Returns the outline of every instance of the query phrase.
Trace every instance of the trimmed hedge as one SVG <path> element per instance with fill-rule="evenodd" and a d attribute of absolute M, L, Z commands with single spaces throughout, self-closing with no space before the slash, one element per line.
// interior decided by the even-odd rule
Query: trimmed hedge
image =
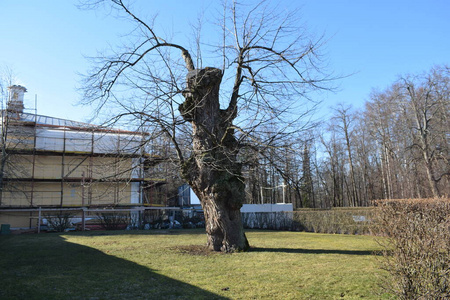
<path fill-rule="evenodd" d="M 370 232 L 369 228 L 373 215 L 373 208 L 369 207 L 365 207 L 363 208 L 339 208 L 328 210 L 299 210 L 294 213 L 294 220 L 301 226 L 299 230 L 319 233 L 353 234 L 369 234 Z"/>
<path fill-rule="evenodd" d="M 373 213 L 373 208 L 341 208 L 339 209 L 324 210 L 304 209 L 292 212 L 278 212 L 256 213 L 243 213 L 242 216 L 245 228 L 258 229 L 285 230 L 305 231 L 309 232 L 324 233 L 362 234 L 369 234 L 369 226 Z"/>

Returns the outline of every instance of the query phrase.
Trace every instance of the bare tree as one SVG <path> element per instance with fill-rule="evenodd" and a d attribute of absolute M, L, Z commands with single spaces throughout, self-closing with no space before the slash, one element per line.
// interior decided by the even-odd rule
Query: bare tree
<path fill-rule="evenodd" d="M 331 207 L 340 207 L 349 205 L 344 196 L 345 195 L 344 186 L 345 177 L 344 166 L 345 159 L 344 146 L 338 136 L 335 126 L 330 126 L 329 128 L 330 134 L 328 139 L 321 135 L 321 144 L 324 146 L 325 158 L 321 168 L 322 170 L 321 180 L 327 196 L 327 201 Z"/>
<path fill-rule="evenodd" d="M 351 183 L 350 184 L 350 195 L 349 199 L 352 206 L 357 206 L 359 202 L 358 199 L 358 193 L 356 183 L 353 157 L 351 141 L 352 129 L 354 116 L 350 112 L 351 107 L 347 107 L 341 104 L 335 109 L 335 114 L 334 118 L 336 121 L 336 125 L 340 130 L 343 135 L 347 152 L 348 163 Z"/>
<path fill-rule="evenodd" d="M 16 96 L 13 91 L 16 88 L 27 90 L 20 86 L 13 86 L 15 79 L 14 73 L 9 67 L 4 67 L 0 72 L 0 163 L 0 205 L 4 205 L 4 192 L 8 191 L 17 194 L 26 194 L 26 185 L 8 185 L 8 181 L 23 177 L 29 171 L 23 166 L 29 164 L 28 160 L 21 156 L 14 156 L 13 154 L 29 148 L 29 140 L 33 135 L 32 129 L 21 127 L 18 121 L 21 109 L 19 102 L 15 101 Z"/>
<path fill-rule="evenodd" d="M 450 106 L 450 96 L 449 89 L 450 85 L 449 72 L 448 68 L 434 68 L 427 74 L 420 76 L 409 76 L 401 79 L 401 89 L 404 99 L 404 103 L 410 113 L 411 127 L 414 138 L 412 147 L 418 149 L 425 167 L 427 181 L 433 196 L 437 197 L 441 196 L 438 186 L 439 181 L 444 180 L 450 175 L 449 160 L 449 143 L 448 138 L 449 128 L 448 113 Z"/>
<path fill-rule="evenodd" d="M 84 7 L 96 8 L 101 4 L 106 4 L 131 21 L 136 27 L 132 35 L 135 39 L 114 52 L 112 56 L 100 55 L 94 60 L 94 67 L 84 79 L 84 103 L 97 103 L 99 111 L 108 107 L 116 112 L 115 120 L 139 120 L 150 130 L 157 130 L 165 134 L 174 146 L 181 174 L 199 197 L 205 214 L 208 248 L 217 251 L 246 250 L 249 245 L 242 226 L 240 209 L 245 199 L 245 184 L 242 172 L 243 159 L 241 155 L 244 148 L 262 154 L 279 146 L 293 133 L 307 125 L 298 121 L 309 109 L 308 95 L 311 90 L 324 88 L 323 83 L 331 79 L 321 71 L 321 58 L 317 52 L 323 42 L 322 38 L 312 39 L 295 18 L 295 12 L 275 11 L 264 0 L 253 6 L 225 1 L 218 39 L 218 46 L 213 48 L 217 56 L 212 61 L 200 56 L 200 33 L 195 36 L 197 50 L 192 50 L 168 38 L 162 38 L 155 29 L 154 20 L 146 21 L 135 14 L 130 6 L 122 0 L 99 0 L 86 2 Z M 204 67 L 200 64 L 207 62 L 220 67 Z M 186 143 L 186 134 L 192 142 Z M 185 130 L 190 125 L 190 131 Z"/>
<path fill-rule="evenodd" d="M 0 205 L 2 204 L 2 200 L 4 183 L 4 177 L 5 169 L 8 157 L 7 154 L 7 144 L 6 144 L 8 132 L 7 127 L 8 121 L 6 116 L 7 112 L 6 108 L 9 97 L 9 93 L 8 86 L 12 85 L 11 80 L 11 74 L 10 70 L 6 70 L 5 74 L 1 73 L 0 84 L 0 90 L 1 112 L 1 137 L 0 144 L 1 148 L 0 173 Z"/>

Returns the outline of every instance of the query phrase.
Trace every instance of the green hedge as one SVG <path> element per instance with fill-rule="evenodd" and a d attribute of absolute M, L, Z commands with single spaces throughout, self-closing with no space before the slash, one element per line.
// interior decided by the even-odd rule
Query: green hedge
<path fill-rule="evenodd" d="M 304 231 L 320 233 L 360 234 L 369 234 L 369 226 L 373 217 L 373 208 L 344 208 L 325 210 L 302 209 L 294 212 L 294 220 L 298 225 L 300 230 Z"/>
<path fill-rule="evenodd" d="M 373 214 L 373 208 L 341 208 L 339 209 L 322 210 L 308 209 L 303 209 L 292 212 L 278 212 L 256 213 L 242 213 L 244 228 L 261 229 L 284 230 L 306 231 L 309 232 L 324 233 L 359 234 L 368 234 Z"/>

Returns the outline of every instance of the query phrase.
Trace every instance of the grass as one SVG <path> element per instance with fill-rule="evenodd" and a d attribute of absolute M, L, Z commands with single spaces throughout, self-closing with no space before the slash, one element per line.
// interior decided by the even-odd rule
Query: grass
<path fill-rule="evenodd" d="M 249 231 L 247 235 L 253 248 L 250 252 L 226 254 L 208 252 L 202 245 L 207 241 L 201 230 L 172 230 L 168 231 L 148 231 L 128 232 L 124 231 L 0 236 L 0 299 L 221 299 L 380 299 L 384 296 L 377 294 L 380 272 L 377 268 L 376 259 L 371 253 L 379 248 L 370 236 L 334 235 L 293 232 Z"/>

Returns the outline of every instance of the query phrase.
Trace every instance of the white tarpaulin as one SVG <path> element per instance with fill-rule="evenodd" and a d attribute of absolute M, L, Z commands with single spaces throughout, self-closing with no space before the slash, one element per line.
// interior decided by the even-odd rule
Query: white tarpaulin
<path fill-rule="evenodd" d="M 141 144 L 142 135 L 138 134 L 113 133 L 103 132 L 94 132 L 78 131 L 63 129 L 62 130 L 45 128 L 39 128 L 36 132 L 36 150 L 53 151 L 78 152 L 86 153 L 105 154 L 113 153 L 132 154 L 139 153 L 139 148 Z"/>

